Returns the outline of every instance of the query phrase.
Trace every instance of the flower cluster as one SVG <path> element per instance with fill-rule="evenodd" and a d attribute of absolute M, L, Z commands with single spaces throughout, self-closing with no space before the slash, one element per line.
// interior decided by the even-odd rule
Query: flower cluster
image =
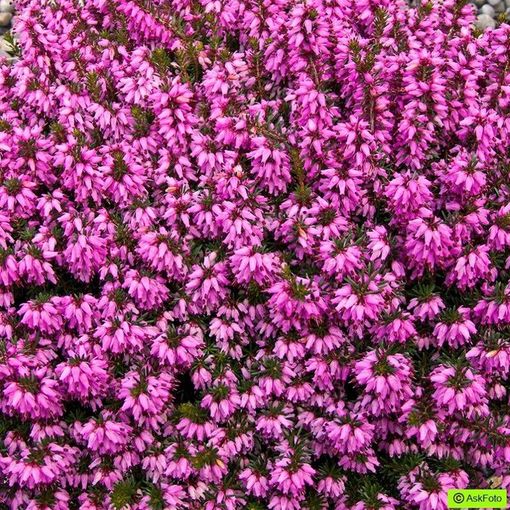
<path fill-rule="evenodd" d="M 269 510 L 444 510 L 448 488 L 510 487 L 510 96 L 510 25 L 480 33 L 474 26 L 474 8 L 458 0 L 431 0 L 411 9 L 401 0 L 22 0 L 18 1 L 16 60 L 0 60 L 0 506 L 14 509 Z"/>

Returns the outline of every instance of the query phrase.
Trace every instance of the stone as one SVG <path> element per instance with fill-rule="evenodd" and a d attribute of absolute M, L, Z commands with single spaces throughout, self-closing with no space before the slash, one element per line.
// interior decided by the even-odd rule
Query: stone
<path fill-rule="evenodd" d="M 505 12 L 505 6 L 504 2 L 500 1 L 499 3 L 494 6 L 493 5 L 496 14 L 499 14 Z"/>
<path fill-rule="evenodd" d="M 480 8 L 485 5 L 486 1 L 487 0 L 474 0 L 473 4 L 474 3 L 478 8 Z"/>
<path fill-rule="evenodd" d="M 493 6 L 497 5 L 502 0 L 488 0 L 488 3 Z"/>
<path fill-rule="evenodd" d="M 14 8 L 13 4 L 11 0 L 0 0 L 0 13 L 6 12 L 8 13 L 12 13 L 14 12 Z"/>
<path fill-rule="evenodd" d="M 479 14 L 476 21 L 476 25 L 479 29 L 494 28 L 495 28 L 496 24 L 495 19 L 490 16 L 486 14 Z"/>
<path fill-rule="evenodd" d="M 480 10 L 480 14 L 485 14 L 490 16 L 493 17 L 495 16 L 495 11 L 494 7 L 488 4 L 486 4 L 482 6 Z"/>
<path fill-rule="evenodd" d="M 0 26 L 5 27 L 9 26 L 12 18 L 13 16 L 11 13 L 7 12 L 0 12 Z"/>

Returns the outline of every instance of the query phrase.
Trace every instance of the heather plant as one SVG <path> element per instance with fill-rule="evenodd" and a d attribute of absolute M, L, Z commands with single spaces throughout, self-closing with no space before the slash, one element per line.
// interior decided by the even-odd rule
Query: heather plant
<path fill-rule="evenodd" d="M 510 487 L 510 25 L 481 32 L 474 27 L 474 7 L 455 0 L 432 0 L 412 8 L 398 0 L 19 0 L 16 9 L 17 59 L 0 64 L 0 506 L 13 509 L 252 510 L 444 510 L 448 488 Z"/>

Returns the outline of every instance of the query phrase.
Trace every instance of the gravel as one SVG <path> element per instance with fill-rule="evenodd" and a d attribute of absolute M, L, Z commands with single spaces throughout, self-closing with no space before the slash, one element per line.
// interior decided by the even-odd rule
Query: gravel
<path fill-rule="evenodd" d="M 1 36 L 7 32 L 11 29 L 13 16 L 14 12 L 14 6 L 12 0 L 0 0 L 0 57 L 6 57 L 9 62 L 13 60 L 9 53 L 10 47 Z"/>
<path fill-rule="evenodd" d="M 496 21 L 493 17 L 488 14 L 479 14 L 477 18 L 477 22 L 476 23 L 477 25 L 480 29 L 493 28 L 496 26 Z"/>
<path fill-rule="evenodd" d="M 495 28 L 497 20 L 506 18 L 507 21 L 510 21 L 510 0 L 471 0 L 474 5 L 476 6 L 478 14 L 476 23 L 479 28 L 483 29 L 490 28 Z"/>
<path fill-rule="evenodd" d="M 11 0 L 0 0 L 0 12 L 4 12 L 13 13 L 14 9 L 13 4 Z"/>
<path fill-rule="evenodd" d="M 0 12 L 0 26 L 5 27 L 9 27 L 13 16 L 13 14 L 9 12 Z"/>
<path fill-rule="evenodd" d="M 11 27 L 14 9 L 12 0 L 0 0 L 0 35 L 1 35 L 8 31 Z M 3 56 L 3 53 L 5 53 L 5 49 L 2 48 L 0 51 L 2 51 L 1 55 Z"/>
<path fill-rule="evenodd" d="M 479 10 L 480 14 L 484 14 L 488 15 L 493 18 L 495 18 L 495 14 L 496 14 L 495 10 L 493 6 L 489 4 L 484 4 Z"/>

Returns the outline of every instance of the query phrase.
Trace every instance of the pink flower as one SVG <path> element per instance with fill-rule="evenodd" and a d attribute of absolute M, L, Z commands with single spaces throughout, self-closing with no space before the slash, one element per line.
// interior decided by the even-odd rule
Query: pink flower
<path fill-rule="evenodd" d="M 239 475 L 239 479 L 243 481 L 245 487 L 249 494 L 252 494 L 257 497 L 263 497 L 267 494 L 268 488 L 268 478 L 248 468 L 242 471 Z"/>
<path fill-rule="evenodd" d="M 464 413 L 469 417 L 479 415 L 484 416 L 488 415 L 487 398 L 484 378 L 476 374 L 470 369 L 456 369 L 452 367 L 439 366 L 431 374 L 430 379 L 434 386 L 435 390 L 433 394 L 433 398 L 438 408 L 444 409 L 447 414 L 452 414 L 458 411 Z"/>
<path fill-rule="evenodd" d="M 16 0 L 11 43 L 0 58 L 0 424 L 2 433 L 0 507 L 16 509 L 236 510 L 259 507 L 274 510 L 446 509 L 447 490 L 485 483 L 510 487 L 510 418 L 507 405 L 510 370 L 510 188 L 507 181 L 510 164 L 510 26 L 504 22 L 487 31 L 474 30 L 474 8 L 457 1 L 327 0 L 88 0 Z"/>
<path fill-rule="evenodd" d="M 313 484 L 313 475 L 315 474 L 315 470 L 308 464 L 304 463 L 296 467 L 292 466 L 293 462 L 290 458 L 283 458 L 275 463 L 269 483 L 273 486 L 277 486 L 278 490 L 284 494 L 296 495 L 302 492 L 306 485 L 310 485 Z"/>

